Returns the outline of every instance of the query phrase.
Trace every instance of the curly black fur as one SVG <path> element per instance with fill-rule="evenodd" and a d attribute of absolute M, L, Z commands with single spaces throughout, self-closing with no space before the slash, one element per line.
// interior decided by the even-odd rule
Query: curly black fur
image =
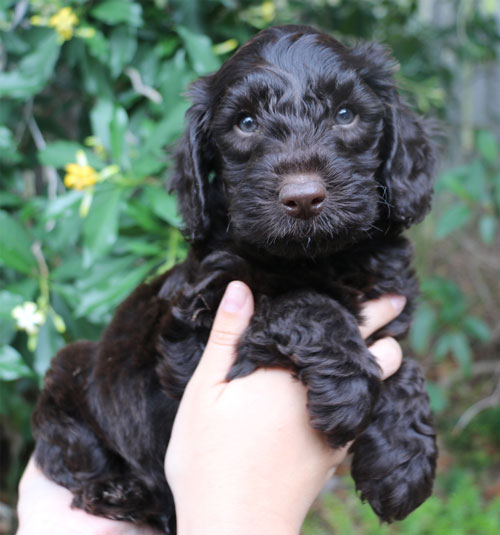
<path fill-rule="evenodd" d="M 177 155 L 177 167 L 170 186 L 177 194 L 191 248 L 187 260 L 153 282 L 139 286 L 121 306 L 99 343 L 79 342 L 64 348 L 53 360 L 34 418 L 37 462 L 48 476 L 74 493 L 74 505 L 96 515 L 155 524 L 175 534 L 175 516 L 172 498 L 163 470 L 163 461 L 178 403 L 203 350 L 224 288 L 234 278 L 247 282 L 255 294 L 256 308 L 252 322 L 240 340 L 237 360 L 228 378 L 243 376 L 262 366 L 288 367 L 307 387 L 312 426 L 324 432 L 333 448 L 354 439 L 352 472 L 362 499 L 367 499 L 383 521 L 402 519 L 431 494 L 437 453 L 423 377 L 417 365 L 408 359 L 394 376 L 382 384 L 376 362 L 358 333 L 361 302 L 392 292 L 408 297 L 403 314 L 371 338 L 406 334 L 418 289 L 411 263 L 412 250 L 401 231 L 423 218 L 430 206 L 435 155 L 426 123 L 411 112 L 399 99 L 392 75 L 394 64 L 385 48 L 375 43 L 348 48 L 310 27 L 288 26 L 266 29 L 241 48 L 218 72 L 194 82 L 190 94 L 194 102 L 187 115 L 187 130 Z M 291 217 L 278 197 L 286 177 L 313 174 L 327 193 L 320 214 L 303 218 Z M 340 107 L 349 107 L 357 117 L 349 127 L 336 124 L 335 116 Z M 236 127 L 242 116 L 252 116 L 259 126 L 254 133 L 244 133 Z"/>

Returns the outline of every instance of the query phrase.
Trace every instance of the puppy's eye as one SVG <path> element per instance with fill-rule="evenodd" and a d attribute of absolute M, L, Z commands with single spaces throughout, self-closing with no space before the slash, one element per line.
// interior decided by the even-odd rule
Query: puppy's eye
<path fill-rule="evenodd" d="M 249 115 L 245 115 L 238 121 L 237 125 L 238 127 L 242 132 L 250 134 L 255 132 L 256 131 L 258 126 L 257 121 L 253 117 Z"/>
<path fill-rule="evenodd" d="M 350 109 L 346 107 L 342 107 L 344 108 L 339 109 L 335 117 L 335 123 L 339 125 L 343 125 L 344 126 L 352 124 L 356 116 L 354 112 Z"/>

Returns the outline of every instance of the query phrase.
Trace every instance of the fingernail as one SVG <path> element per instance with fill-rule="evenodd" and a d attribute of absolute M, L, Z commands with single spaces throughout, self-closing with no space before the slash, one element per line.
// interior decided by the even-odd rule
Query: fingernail
<path fill-rule="evenodd" d="M 394 311 L 398 314 L 404 309 L 406 302 L 406 298 L 403 296 L 397 295 L 393 295 L 391 296 L 390 297 L 390 301 L 394 309 Z"/>
<path fill-rule="evenodd" d="M 227 287 L 221 303 L 222 309 L 228 312 L 234 313 L 240 311 L 243 307 L 248 297 L 248 291 L 245 285 L 240 282 L 232 281 Z"/>

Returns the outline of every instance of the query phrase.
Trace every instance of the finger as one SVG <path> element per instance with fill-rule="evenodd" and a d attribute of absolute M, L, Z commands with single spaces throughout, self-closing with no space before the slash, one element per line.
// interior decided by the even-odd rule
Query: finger
<path fill-rule="evenodd" d="M 405 297 L 397 295 L 387 295 L 375 300 L 364 302 L 362 313 L 363 321 L 359 328 L 363 338 L 366 338 L 382 327 L 387 324 L 398 316 L 404 308 L 406 301 Z"/>
<path fill-rule="evenodd" d="M 249 287 L 239 281 L 233 281 L 227 287 L 217 312 L 207 345 L 193 377 L 200 377 L 213 383 L 224 381 L 230 368 L 234 361 L 236 353 L 236 346 L 241 335 L 248 325 L 254 309 L 253 297 Z"/>
<path fill-rule="evenodd" d="M 393 338 L 387 337 L 377 341 L 369 347 L 370 352 L 374 355 L 382 371 L 382 378 L 385 379 L 394 374 L 400 367 L 402 360 L 402 349 L 398 342 Z"/>

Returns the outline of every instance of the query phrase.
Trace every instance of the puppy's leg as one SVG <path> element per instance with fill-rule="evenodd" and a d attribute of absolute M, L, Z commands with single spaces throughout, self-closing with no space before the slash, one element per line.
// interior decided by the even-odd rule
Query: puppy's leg
<path fill-rule="evenodd" d="M 308 407 L 313 427 L 325 433 L 331 446 L 338 447 L 353 439 L 368 425 L 380 386 L 380 371 L 373 356 L 369 352 L 361 338 L 355 318 L 334 300 L 318 294 L 305 293 L 259 303 L 257 311 L 239 345 L 237 360 L 229 375 L 230 379 L 249 374 L 257 367 L 290 367 L 308 388 Z"/>
<path fill-rule="evenodd" d="M 33 417 L 33 429 L 36 440 L 35 461 L 45 474 L 56 483 L 69 489 L 74 495 L 72 505 L 95 515 L 109 518 L 161 524 L 163 515 L 173 508 L 173 500 L 159 504 L 159 497 L 169 496 L 166 480 L 164 492 L 152 492 L 146 480 L 133 474 L 129 466 L 121 456 L 107 447 L 107 434 L 100 431 L 88 406 L 89 390 L 89 372 L 96 358 L 97 344 L 90 342 L 77 342 L 62 349 L 55 357 L 45 379 L 45 385 Z M 160 484 L 155 481 L 157 490 Z"/>
<path fill-rule="evenodd" d="M 405 360 L 397 373 L 385 381 L 375 408 L 372 423 L 356 440 L 351 448 L 353 453 L 352 474 L 363 501 L 367 500 L 382 520 L 389 522 L 403 519 L 431 495 L 436 463 L 437 451 L 434 431 L 432 427 L 428 396 L 425 387 L 425 380 L 417 364 L 411 360 Z"/>

